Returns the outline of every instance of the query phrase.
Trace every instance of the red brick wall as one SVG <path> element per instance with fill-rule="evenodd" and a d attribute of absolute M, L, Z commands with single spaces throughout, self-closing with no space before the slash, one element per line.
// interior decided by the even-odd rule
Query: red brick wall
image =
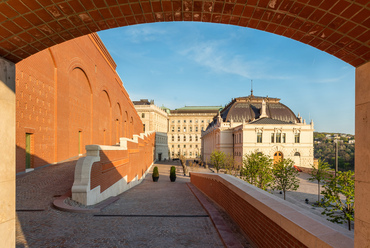
<path fill-rule="evenodd" d="M 283 229 L 276 223 L 267 217 L 245 200 L 220 181 L 214 180 L 194 174 L 191 174 L 191 182 L 198 188 L 222 207 L 228 214 L 239 226 L 252 241 L 259 247 L 307 247 Z"/>
<path fill-rule="evenodd" d="M 92 164 L 90 190 L 100 185 L 102 193 L 104 191 L 122 178 L 127 176 L 127 183 L 131 182 L 137 175 L 139 180 L 152 163 L 153 161 L 153 152 L 155 140 L 155 132 L 143 140 L 139 138 L 139 143 L 128 142 L 129 146 L 128 150 L 100 150 L 100 161 Z"/>
<path fill-rule="evenodd" d="M 16 96 L 17 104 L 16 127 L 17 159 L 17 172 L 25 171 L 25 133 L 33 133 L 33 163 L 32 167 L 36 168 L 48 164 L 64 160 L 78 155 L 79 145 L 79 132 L 81 132 L 81 141 L 82 153 L 85 153 L 85 145 L 91 144 L 110 145 L 115 144 L 119 141 L 119 137 L 133 138 L 133 134 L 139 134 L 142 130 L 142 124 L 126 91 L 122 85 L 121 81 L 115 70 L 115 65 L 107 55 L 95 34 L 75 39 L 50 48 L 36 54 L 16 64 Z"/>

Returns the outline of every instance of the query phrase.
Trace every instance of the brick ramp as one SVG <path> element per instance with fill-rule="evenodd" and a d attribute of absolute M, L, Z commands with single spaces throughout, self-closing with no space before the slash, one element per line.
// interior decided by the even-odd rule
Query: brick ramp
<path fill-rule="evenodd" d="M 118 196 L 118 200 L 95 213 L 82 213 L 60 211 L 52 206 L 52 202 L 63 195 L 70 189 L 72 181 L 68 179 L 65 175 L 73 176 L 74 164 L 53 166 L 35 171 L 22 177 L 17 178 L 18 195 L 20 208 L 38 210 L 42 208 L 43 211 L 17 211 L 17 224 L 16 243 L 17 247 L 200 247 L 225 247 L 219 235 L 207 213 L 186 184 L 190 181 L 189 177 L 182 176 L 180 164 L 167 162 L 162 164 L 155 164 L 159 169 L 160 177 L 157 183 L 152 182 L 151 171 L 145 178 L 142 183 Z M 177 166 L 177 182 L 170 182 L 169 171 L 172 165 Z M 41 181 L 48 178 L 47 183 Z"/>
<path fill-rule="evenodd" d="M 211 203 L 209 198 L 207 197 L 192 184 L 191 183 L 187 183 L 187 185 L 202 205 L 209 215 L 224 244 L 226 246 L 224 247 L 233 248 L 241 248 L 246 247 L 248 246 L 243 246 L 236 236 L 235 233 L 231 229 L 222 216 L 219 210 L 217 210 L 215 206 Z M 251 245 L 247 247 L 252 247 L 252 245 Z"/>

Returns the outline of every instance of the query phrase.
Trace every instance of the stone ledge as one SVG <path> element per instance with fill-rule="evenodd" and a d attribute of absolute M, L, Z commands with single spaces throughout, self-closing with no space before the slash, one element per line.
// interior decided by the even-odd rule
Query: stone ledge
<path fill-rule="evenodd" d="M 83 208 L 66 204 L 65 201 L 66 198 L 71 197 L 72 194 L 70 190 L 68 193 L 67 191 L 67 193 L 55 200 L 54 199 L 53 206 L 57 209 L 65 212 L 82 213 L 97 213 L 99 212 L 106 207 L 115 202 L 120 199 L 118 198 L 120 197 L 111 197 L 95 205 L 90 208 Z"/>

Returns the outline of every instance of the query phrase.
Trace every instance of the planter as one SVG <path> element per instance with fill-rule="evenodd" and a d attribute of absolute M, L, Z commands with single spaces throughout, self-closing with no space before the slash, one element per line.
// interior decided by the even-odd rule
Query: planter
<path fill-rule="evenodd" d="M 171 177 L 170 175 L 170 180 L 171 182 L 175 182 L 176 180 L 176 175 L 175 177 Z"/>
<path fill-rule="evenodd" d="M 157 177 L 151 177 L 153 178 L 153 182 L 157 182 L 159 178 L 159 176 Z"/>

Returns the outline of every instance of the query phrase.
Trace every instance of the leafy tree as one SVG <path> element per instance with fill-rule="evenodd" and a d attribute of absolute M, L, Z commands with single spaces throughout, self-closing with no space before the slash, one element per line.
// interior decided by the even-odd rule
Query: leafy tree
<path fill-rule="evenodd" d="M 336 177 L 332 176 L 330 180 L 324 185 L 324 189 L 321 193 L 324 195 L 323 202 L 322 206 L 324 207 L 323 215 L 327 215 L 329 217 L 328 220 L 335 223 L 344 223 L 346 220 L 348 224 L 348 229 L 351 230 L 351 223 L 354 219 L 355 202 L 354 201 L 354 189 L 355 191 L 354 182 L 354 172 L 350 171 L 343 172 L 339 171 Z M 341 196 L 345 198 L 345 200 L 341 200 Z"/>
<path fill-rule="evenodd" d="M 328 172 L 330 168 L 330 165 L 326 162 L 322 161 L 324 160 L 319 159 L 317 168 L 316 169 L 314 165 L 312 165 L 312 169 L 311 173 L 308 173 L 312 176 L 309 179 L 309 181 L 317 181 L 318 187 L 318 204 L 320 201 L 320 183 L 327 179 L 328 179 L 329 175 Z"/>
<path fill-rule="evenodd" d="M 273 189 L 280 190 L 282 190 L 284 195 L 284 201 L 286 198 L 286 191 L 291 190 L 297 190 L 299 187 L 299 179 L 297 178 L 298 172 L 294 167 L 294 162 L 290 159 L 282 159 L 282 160 L 274 164 L 272 171 L 274 178 L 274 184 Z"/>
<path fill-rule="evenodd" d="M 211 153 L 210 158 L 212 163 L 215 168 L 216 168 L 218 174 L 219 171 L 223 166 L 225 162 L 226 156 L 224 152 L 216 150 L 215 150 Z"/>
<path fill-rule="evenodd" d="M 255 152 L 246 155 L 243 159 L 243 166 L 241 170 L 241 175 L 244 176 L 244 180 L 255 186 L 265 190 L 269 187 L 273 179 L 271 170 L 272 160 L 267 156 L 261 153 Z"/>
<path fill-rule="evenodd" d="M 235 175 L 238 170 L 235 160 L 232 154 L 228 153 L 225 158 L 224 167 L 226 170 L 225 174 Z"/>

